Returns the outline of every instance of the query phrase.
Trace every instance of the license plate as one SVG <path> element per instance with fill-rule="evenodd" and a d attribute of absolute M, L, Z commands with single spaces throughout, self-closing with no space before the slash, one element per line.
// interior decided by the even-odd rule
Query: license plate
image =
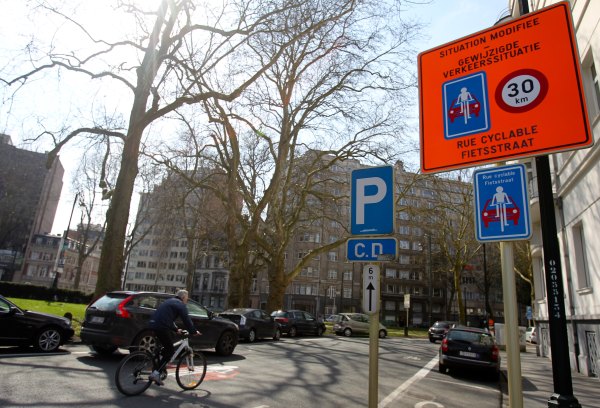
<path fill-rule="evenodd" d="M 476 358 L 478 357 L 477 353 L 464 351 L 460 351 L 459 354 L 460 356 L 472 358 Z"/>
<path fill-rule="evenodd" d="M 103 323 L 104 319 L 104 317 L 96 316 L 92 316 L 90 320 L 91 323 Z"/>

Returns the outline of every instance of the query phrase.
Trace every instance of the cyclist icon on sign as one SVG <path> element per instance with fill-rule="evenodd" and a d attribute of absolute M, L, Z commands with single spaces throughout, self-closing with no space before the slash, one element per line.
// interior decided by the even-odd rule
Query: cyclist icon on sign
<path fill-rule="evenodd" d="M 445 138 L 450 139 L 478 133 L 489 130 L 490 126 L 486 77 L 484 72 L 480 72 L 465 77 L 454 79 L 443 84 L 443 97 Z"/>
<path fill-rule="evenodd" d="M 457 104 L 460 103 L 460 113 L 462 113 L 464 117 L 465 125 L 467 122 L 467 120 L 471 118 L 470 114 L 469 103 L 474 100 L 474 99 L 468 91 L 466 87 L 462 87 L 459 95 L 457 99 Z"/>
<path fill-rule="evenodd" d="M 490 206 L 496 206 L 496 218 L 500 218 L 501 230 L 504 231 L 504 226 L 508 226 L 506 208 L 506 204 L 511 204 L 511 200 L 505 192 L 502 186 L 496 187 L 496 193 L 494 194 Z"/>

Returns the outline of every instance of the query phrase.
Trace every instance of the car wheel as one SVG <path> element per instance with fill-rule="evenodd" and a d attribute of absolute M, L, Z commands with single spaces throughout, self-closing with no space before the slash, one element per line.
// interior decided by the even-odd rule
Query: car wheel
<path fill-rule="evenodd" d="M 36 337 L 34 346 L 38 351 L 47 352 L 52 352 L 56 351 L 59 347 L 61 343 L 62 337 L 62 333 L 57 328 L 50 327 L 42 329 Z"/>
<path fill-rule="evenodd" d="M 440 363 L 438 365 L 438 371 L 443 374 L 445 374 L 447 372 L 448 368 L 444 365 Z"/>
<path fill-rule="evenodd" d="M 232 332 L 228 331 L 223 333 L 219 339 L 215 348 L 216 352 L 222 356 L 228 356 L 232 354 L 237 344 L 236 339 Z"/>
<path fill-rule="evenodd" d="M 150 353 L 154 353 L 158 344 L 158 340 L 155 336 L 154 332 L 150 331 L 144 331 L 138 335 L 130 351 L 140 350 L 145 351 L 149 351 Z"/>
<path fill-rule="evenodd" d="M 345 328 L 343 332 L 344 336 L 349 337 L 352 335 L 352 330 L 349 328 Z"/>
<path fill-rule="evenodd" d="M 118 348 L 117 346 L 101 345 L 90 345 L 91 349 L 100 355 L 110 355 Z"/>
<path fill-rule="evenodd" d="M 276 328 L 273 336 L 273 340 L 278 341 L 280 340 L 281 336 L 281 330 L 278 328 Z"/>
<path fill-rule="evenodd" d="M 385 330 L 381 329 L 380 331 L 379 329 L 379 338 L 385 338 L 387 336 L 387 332 Z"/>
<path fill-rule="evenodd" d="M 321 337 L 323 335 L 324 331 L 323 327 L 321 326 L 319 326 L 316 331 L 316 335 L 319 337 Z"/>
<path fill-rule="evenodd" d="M 247 341 L 251 343 L 255 342 L 256 340 L 256 331 L 253 329 L 251 329 L 247 337 Z"/>
<path fill-rule="evenodd" d="M 295 326 L 291 326 L 293 327 L 290 327 L 288 334 L 289 337 L 296 337 L 297 335 L 297 330 Z"/>

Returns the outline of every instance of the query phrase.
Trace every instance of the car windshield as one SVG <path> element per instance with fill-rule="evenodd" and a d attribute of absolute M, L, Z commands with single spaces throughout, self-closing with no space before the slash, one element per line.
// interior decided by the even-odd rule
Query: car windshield
<path fill-rule="evenodd" d="M 276 317 L 286 317 L 287 315 L 287 313 L 282 311 L 274 311 L 276 312 L 272 312 L 271 316 Z"/>
<path fill-rule="evenodd" d="M 490 334 L 486 333 L 474 332 L 469 331 L 453 330 L 455 331 L 450 331 L 447 337 L 449 341 L 463 341 L 476 344 L 489 345 L 495 344 L 493 338 Z"/>
<path fill-rule="evenodd" d="M 97 300 L 88 307 L 93 308 L 103 311 L 111 311 L 116 309 L 120 302 L 129 296 L 128 294 L 124 293 L 120 293 L 116 294 L 107 294 L 103 296 Z"/>

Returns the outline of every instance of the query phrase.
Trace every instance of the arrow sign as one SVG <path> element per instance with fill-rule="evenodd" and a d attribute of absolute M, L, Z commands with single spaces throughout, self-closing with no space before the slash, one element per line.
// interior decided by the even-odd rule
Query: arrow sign
<path fill-rule="evenodd" d="M 372 283 L 369 283 L 366 289 L 369 293 L 368 296 L 368 310 L 372 310 L 373 308 L 372 303 L 373 305 L 373 291 L 375 288 Z"/>
<path fill-rule="evenodd" d="M 368 314 L 376 314 L 379 310 L 380 286 L 380 268 L 376 265 L 368 264 L 364 266 L 363 273 L 363 304 L 362 304 L 364 312 Z"/>

